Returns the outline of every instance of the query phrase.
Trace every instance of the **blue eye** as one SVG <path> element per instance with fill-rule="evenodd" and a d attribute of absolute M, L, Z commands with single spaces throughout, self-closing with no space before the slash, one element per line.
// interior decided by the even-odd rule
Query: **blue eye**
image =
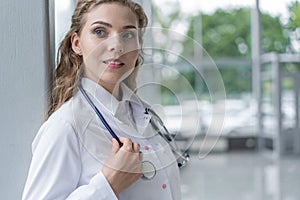
<path fill-rule="evenodd" d="M 101 36 L 105 35 L 105 31 L 102 29 L 96 29 L 95 32 L 96 35 Z"/>
<path fill-rule="evenodd" d="M 122 34 L 122 37 L 126 39 L 130 39 L 135 38 L 135 34 L 131 32 L 126 32 Z"/>

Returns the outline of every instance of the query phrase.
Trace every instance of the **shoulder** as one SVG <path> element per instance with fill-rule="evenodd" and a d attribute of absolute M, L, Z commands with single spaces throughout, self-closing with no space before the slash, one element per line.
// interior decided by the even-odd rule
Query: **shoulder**
<path fill-rule="evenodd" d="M 72 128 L 75 132 L 80 132 L 80 127 L 84 126 L 89 123 L 91 119 L 91 115 L 90 110 L 86 103 L 78 91 L 76 94 L 61 106 L 58 110 L 53 113 L 45 123 L 49 125 L 55 124 L 56 125 L 63 125 L 61 126 Z"/>
<path fill-rule="evenodd" d="M 78 132 L 80 129 L 80 125 L 79 121 L 85 121 L 81 119 L 79 113 L 82 111 L 80 105 L 77 105 L 77 98 L 72 97 L 69 101 L 66 102 L 45 121 L 40 128 L 32 144 L 32 148 L 33 150 L 41 143 L 47 142 L 50 145 L 56 146 L 60 144 L 61 145 L 69 144 L 75 145 L 78 141 Z"/>
<path fill-rule="evenodd" d="M 72 124 L 74 119 L 73 120 L 73 115 L 75 111 L 76 113 L 78 108 L 79 110 L 80 106 L 76 106 L 73 104 L 77 101 L 77 97 L 75 96 L 71 98 L 63 104 L 54 112 L 52 114 L 48 119 L 46 122 L 49 123 L 57 122 L 59 121 L 68 122 L 66 123 Z"/>
<path fill-rule="evenodd" d="M 57 111 L 51 115 L 48 120 L 43 123 L 34 139 L 33 143 L 32 144 L 32 151 L 35 152 L 35 149 L 42 147 L 45 148 L 46 146 L 50 148 L 56 148 L 56 146 L 64 146 L 65 143 L 70 143 L 70 141 L 76 141 L 76 132 L 72 123 L 62 116 L 63 115 L 57 114 L 61 111 Z"/>

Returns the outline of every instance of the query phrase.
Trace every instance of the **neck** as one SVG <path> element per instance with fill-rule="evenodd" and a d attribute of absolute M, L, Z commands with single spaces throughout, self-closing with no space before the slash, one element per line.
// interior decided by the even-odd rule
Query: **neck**
<path fill-rule="evenodd" d="M 122 96 L 120 88 L 120 83 L 114 84 L 110 84 L 104 83 L 100 81 L 100 82 L 97 83 L 100 85 L 110 93 L 119 101 L 122 99 Z"/>
<path fill-rule="evenodd" d="M 86 77 L 92 80 L 97 83 L 106 90 L 110 93 L 119 101 L 121 101 L 122 97 L 122 95 L 120 89 L 120 82 L 114 83 L 110 83 L 104 82 L 100 80 L 98 79 L 100 78 L 95 77 L 90 74 L 89 75 L 86 71 L 85 73 L 85 77 Z"/>

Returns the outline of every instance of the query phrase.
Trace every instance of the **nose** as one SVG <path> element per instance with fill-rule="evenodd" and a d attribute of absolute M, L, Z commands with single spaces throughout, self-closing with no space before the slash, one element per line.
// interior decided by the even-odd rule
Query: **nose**
<path fill-rule="evenodd" d="M 108 47 L 110 52 L 116 53 L 118 54 L 123 53 L 124 49 L 124 46 L 120 37 L 120 35 L 114 35 L 116 36 L 112 36 L 109 40 L 108 43 Z"/>

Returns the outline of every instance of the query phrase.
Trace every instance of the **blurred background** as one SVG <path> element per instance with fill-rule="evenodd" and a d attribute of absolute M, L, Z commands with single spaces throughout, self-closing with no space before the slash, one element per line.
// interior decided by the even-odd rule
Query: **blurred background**
<path fill-rule="evenodd" d="M 150 22 L 145 39 L 145 64 L 140 73 L 139 80 L 139 95 L 149 102 L 164 120 L 167 127 L 175 137 L 181 149 L 191 153 L 191 161 L 182 171 L 182 200 L 204 199 L 209 200 L 221 199 L 296 200 L 300 199 L 299 185 L 300 181 L 300 131 L 299 127 L 300 57 L 300 3 L 296 0 L 246 0 L 242 1 L 230 0 L 215 1 L 201 0 L 139 0 L 147 12 Z M 3 199 L 20 199 L 31 157 L 31 143 L 41 123 L 47 106 L 50 79 L 49 71 L 55 64 L 56 49 L 70 25 L 71 15 L 75 6 L 76 0 L 58 0 L 22 2 L 15 0 L 1 2 L 1 45 L 1 100 L 1 177 L 0 182 Z"/>

